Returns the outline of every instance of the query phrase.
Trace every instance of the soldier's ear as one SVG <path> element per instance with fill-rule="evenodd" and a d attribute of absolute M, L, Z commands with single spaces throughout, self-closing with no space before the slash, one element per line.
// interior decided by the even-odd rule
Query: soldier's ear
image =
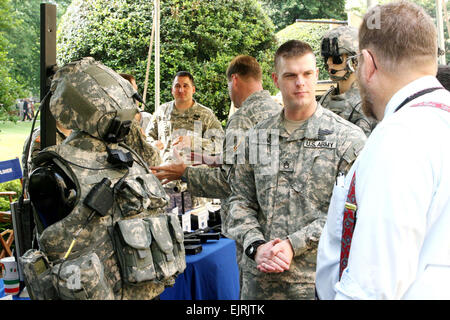
<path fill-rule="evenodd" d="M 273 72 L 272 74 L 272 78 L 274 83 L 277 88 L 279 88 L 278 81 L 278 76 L 276 72 Z"/>

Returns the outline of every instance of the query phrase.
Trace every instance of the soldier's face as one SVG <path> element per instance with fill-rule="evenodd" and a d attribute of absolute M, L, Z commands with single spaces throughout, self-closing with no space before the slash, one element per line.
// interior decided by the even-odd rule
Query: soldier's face
<path fill-rule="evenodd" d="M 195 85 L 194 87 L 189 77 L 180 76 L 182 77 L 177 76 L 174 80 L 172 88 L 172 94 L 175 100 L 175 104 L 186 103 L 191 102 L 193 99 L 193 95 L 195 92 Z"/>
<path fill-rule="evenodd" d="M 282 94 L 284 105 L 286 108 L 297 109 L 302 109 L 315 106 L 315 90 L 319 73 L 313 53 L 309 53 L 299 57 L 289 57 L 287 58 L 281 57 L 278 64 L 276 72 L 272 75 L 275 84 L 280 90 Z"/>

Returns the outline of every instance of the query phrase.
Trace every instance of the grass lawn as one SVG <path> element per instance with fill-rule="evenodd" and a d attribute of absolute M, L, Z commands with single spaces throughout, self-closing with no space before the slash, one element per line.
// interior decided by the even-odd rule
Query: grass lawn
<path fill-rule="evenodd" d="M 32 125 L 32 121 L 27 121 L 25 122 L 19 121 L 15 123 L 11 122 L 0 121 L 0 161 L 8 160 L 17 157 L 21 159 L 22 154 L 23 150 L 23 145 L 27 136 L 30 134 L 31 127 Z M 39 120 L 37 120 L 35 126 L 39 126 Z"/>

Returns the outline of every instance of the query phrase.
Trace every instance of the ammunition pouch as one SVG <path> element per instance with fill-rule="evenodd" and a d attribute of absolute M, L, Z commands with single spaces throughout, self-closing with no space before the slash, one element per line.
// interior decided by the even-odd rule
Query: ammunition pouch
<path fill-rule="evenodd" d="M 142 219 L 136 218 L 138 219 L 129 219 L 120 221 L 115 225 L 114 235 L 116 247 L 116 252 L 122 274 L 123 281 L 129 284 L 137 284 L 149 280 L 153 280 L 156 278 L 156 274 L 150 247 L 152 240 L 148 222 Z"/>
<path fill-rule="evenodd" d="M 143 174 L 145 175 L 125 179 L 121 186 L 117 192 L 117 200 L 122 216 L 125 217 L 133 216 L 147 209 L 153 209 L 162 208 L 167 205 L 168 201 L 167 195 L 163 191 L 163 190 L 157 187 L 159 182 L 153 174 Z"/>
<path fill-rule="evenodd" d="M 162 281 L 183 272 L 186 266 L 184 257 L 183 234 L 177 218 L 175 215 L 164 216 L 151 217 L 122 220 L 117 223 L 114 232 L 116 251 L 123 279 L 128 284 L 137 285 L 149 280 L 158 281 Z"/>
<path fill-rule="evenodd" d="M 30 249 L 21 257 L 19 257 L 19 263 L 23 271 L 25 284 L 29 295 L 32 300 L 53 300 L 58 298 L 57 293 L 52 283 L 51 267 L 46 255 L 42 252 L 34 249 Z"/>
<path fill-rule="evenodd" d="M 112 288 L 107 281 L 103 264 L 95 252 L 90 252 L 77 258 L 66 261 L 60 264 L 55 265 L 52 269 L 52 279 L 54 287 L 56 288 L 60 299 L 67 300 L 114 300 L 114 294 Z"/>

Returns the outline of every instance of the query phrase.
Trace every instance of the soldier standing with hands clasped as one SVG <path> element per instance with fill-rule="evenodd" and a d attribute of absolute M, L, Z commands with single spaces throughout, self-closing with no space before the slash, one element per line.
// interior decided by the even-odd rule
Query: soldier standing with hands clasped
<path fill-rule="evenodd" d="M 315 57 L 310 46 L 302 41 L 291 40 L 279 47 L 275 55 L 275 70 L 273 80 L 282 93 L 284 108 L 280 113 L 261 122 L 250 131 L 245 153 L 249 156 L 245 164 L 237 164 L 231 187 L 229 233 L 245 251 L 240 267 L 243 275 L 240 299 L 314 299 L 315 264 L 317 245 L 325 219 L 334 182 L 337 174 L 346 172 L 363 146 L 366 138 L 361 129 L 324 108 L 316 102 L 315 91 L 318 75 Z"/>

